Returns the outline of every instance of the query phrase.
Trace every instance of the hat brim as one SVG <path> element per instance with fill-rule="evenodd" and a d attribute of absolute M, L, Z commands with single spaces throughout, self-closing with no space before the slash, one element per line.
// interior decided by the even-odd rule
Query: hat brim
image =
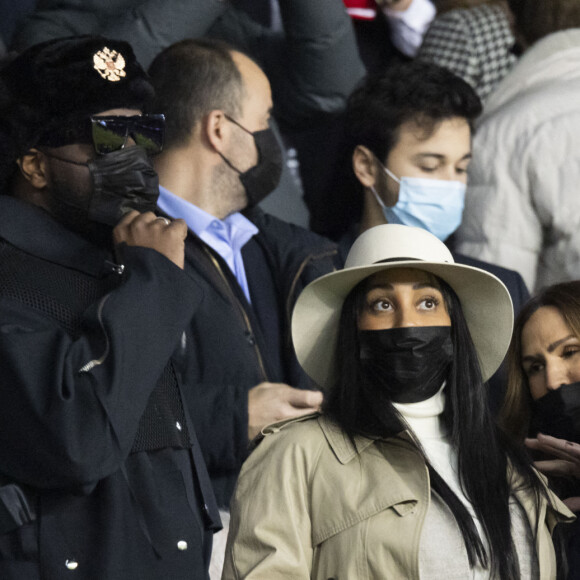
<path fill-rule="evenodd" d="M 325 275 L 307 286 L 297 300 L 292 317 L 292 335 L 297 358 L 308 375 L 323 389 L 328 389 L 336 378 L 336 348 L 339 322 L 344 301 L 351 290 L 361 281 L 375 273 L 391 269 L 410 268 L 426 271 L 445 281 L 457 293 L 478 357 L 483 378 L 486 382 L 500 366 L 509 346 L 513 325 L 513 308 L 511 298 L 505 285 L 495 276 L 477 268 L 460 264 L 411 260 L 373 264 L 345 269 Z"/>

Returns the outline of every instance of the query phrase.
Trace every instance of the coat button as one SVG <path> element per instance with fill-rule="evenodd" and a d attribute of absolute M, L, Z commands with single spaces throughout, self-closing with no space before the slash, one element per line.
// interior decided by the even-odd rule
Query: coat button
<path fill-rule="evenodd" d="M 182 427 L 179 421 L 177 421 L 176 424 L 176 428 L 180 431 L 182 431 Z"/>
<path fill-rule="evenodd" d="M 188 545 L 186 541 L 182 540 L 177 542 L 177 547 L 180 551 L 184 551 L 188 549 Z"/>
<path fill-rule="evenodd" d="M 76 570 L 78 567 L 78 562 L 74 560 L 66 560 L 65 565 L 69 570 Z"/>
<path fill-rule="evenodd" d="M 247 341 L 250 346 L 254 346 L 256 343 L 255 337 L 254 336 L 251 332 L 247 331 L 246 331 L 245 335 Z"/>

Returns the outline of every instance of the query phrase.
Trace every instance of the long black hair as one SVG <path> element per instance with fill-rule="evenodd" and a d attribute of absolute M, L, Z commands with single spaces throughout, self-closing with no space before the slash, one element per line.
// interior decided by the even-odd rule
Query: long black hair
<path fill-rule="evenodd" d="M 529 489 L 538 507 L 542 494 L 547 495 L 543 485 L 532 468 L 524 451 L 510 442 L 497 427 L 487 404 L 486 388 L 483 382 L 475 348 L 457 294 L 444 282 L 437 278 L 450 319 L 454 354 L 446 382 L 446 404 L 442 417 L 452 444 L 457 451 L 459 479 L 464 493 L 471 503 L 478 519 L 482 524 L 490 549 L 487 553 L 471 517 L 462 503 L 435 470 L 427 462 L 432 487 L 447 504 L 453 513 L 462 534 L 471 567 L 478 562 L 491 570 L 493 576 L 506 580 L 520 577 L 518 559 L 512 538 L 509 499 L 512 489 L 508 466 L 519 476 L 523 487 Z M 408 427 L 381 389 L 364 380 L 359 355 L 358 318 L 364 301 L 367 286 L 365 279 L 353 289 L 344 302 L 339 327 L 337 350 L 337 379 L 325 398 L 324 412 L 340 425 L 354 442 L 355 434 L 378 439 L 393 437 Z"/>

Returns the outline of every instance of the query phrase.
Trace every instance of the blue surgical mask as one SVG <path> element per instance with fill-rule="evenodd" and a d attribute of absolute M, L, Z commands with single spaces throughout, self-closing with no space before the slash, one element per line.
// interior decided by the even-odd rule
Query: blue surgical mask
<path fill-rule="evenodd" d="M 370 188 L 381 207 L 388 223 L 419 227 L 428 231 L 433 234 L 442 241 L 448 238 L 459 226 L 461 222 L 464 206 L 466 187 L 464 183 L 457 181 L 404 177 L 399 179 L 387 168 L 381 165 L 387 175 L 399 183 L 399 194 L 397 203 L 392 207 L 387 207 L 382 200 L 374 187 Z"/>

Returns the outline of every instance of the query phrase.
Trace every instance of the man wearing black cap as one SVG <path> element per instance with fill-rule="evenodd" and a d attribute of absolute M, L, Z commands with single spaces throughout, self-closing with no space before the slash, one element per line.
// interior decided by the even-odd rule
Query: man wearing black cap
<path fill-rule="evenodd" d="M 0 234 L 0 578 L 11 580 L 76 578 L 90 580 L 206 579 L 212 530 L 220 527 L 213 496 L 192 425 L 181 401 L 180 367 L 187 351 L 182 332 L 198 306 L 199 287 L 183 272 L 186 223 L 154 215 L 159 183 L 147 156 L 162 147 L 164 120 L 161 115 L 141 115 L 140 109 L 154 92 L 128 44 L 97 37 L 77 37 L 52 41 L 31 48 L 0 71 Z"/>

